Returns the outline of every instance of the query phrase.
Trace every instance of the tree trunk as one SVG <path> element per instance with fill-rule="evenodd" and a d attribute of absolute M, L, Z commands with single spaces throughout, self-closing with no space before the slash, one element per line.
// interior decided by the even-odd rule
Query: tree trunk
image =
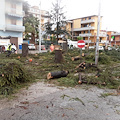
<path fill-rule="evenodd" d="M 31 35 L 31 41 L 30 42 L 34 44 L 35 44 L 35 34 L 33 32 Z"/>
<path fill-rule="evenodd" d="M 48 80 L 54 78 L 66 77 L 68 75 L 69 71 L 55 71 L 57 72 L 52 72 L 48 73 L 47 78 Z"/>
<path fill-rule="evenodd" d="M 66 41 L 64 44 L 63 42 L 63 49 L 66 53 L 67 51 L 67 46 L 68 48 L 67 43 Z"/>
<path fill-rule="evenodd" d="M 71 60 L 74 61 L 81 60 L 83 59 L 79 56 L 75 56 L 77 57 L 72 57 Z"/>
<path fill-rule="evenodd" d="M 25 57 L 28 55 L 28 44 L 24 43 L 22 45 L 22 56 Z"/>
<path fill-rule="evenodd" d="M 55 50 L 55 63 L 59 63 L 63 62 L 62 50 Z"/>

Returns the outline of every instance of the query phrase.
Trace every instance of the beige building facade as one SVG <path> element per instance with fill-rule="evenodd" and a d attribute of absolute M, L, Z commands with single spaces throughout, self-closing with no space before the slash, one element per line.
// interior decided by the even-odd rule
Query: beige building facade
<path fill-rule="evenodd" d="M 98 16 L 96 15 L 92 15 L 94 16 L 88 16 L 80 18 L 74 19 L 68 21 L 67 30 L 69 30 L 71 35 L 72 40 L 77 40 L 77 37 L 82 37 L 86 44 L 87 45 L 91 46 L 94 45 L 95 45 L 97 36 L 97 26 Z M 101 28 L 102 24 L 100 21 L 100 30 L 99 39 L 99 43 L 102 44 L 106 42 L 106 35 L 108 35 L 102 32 L 104 31 L 101 31 Z M 102 18 L 101 16 L 101 20 L 102 22 Z"/>

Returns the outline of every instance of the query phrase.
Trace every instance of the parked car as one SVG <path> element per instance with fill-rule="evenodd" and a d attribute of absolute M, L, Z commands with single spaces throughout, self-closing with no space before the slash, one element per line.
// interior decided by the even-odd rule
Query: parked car
<path fill-rule="evenodd" d="M 103 46 L 99 46 L 99 50 L 104 50 L 104 47 Z"/>
<path fill-rule="evenodd" d="M 33 44 L 29 44 L 28 47 L 29 50 L 35 50 L 35 45 Z"/>

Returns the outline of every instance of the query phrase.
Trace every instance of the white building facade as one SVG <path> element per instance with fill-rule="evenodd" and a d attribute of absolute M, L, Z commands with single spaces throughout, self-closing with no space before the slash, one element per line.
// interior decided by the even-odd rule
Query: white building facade
<path fill-rule="evenodd" d="M 15 44 L 17 47 L 18 49 L 18 45 L 22 43 L 23 43 L 23 32 L 25 31 L 25 27 L 23 25 L 23 20 L 24 14 L 22 2 L 21 0 L 0 0 L 0 36 L 2 37 L 6 37 L 10 36 L 10 42 Z"/>

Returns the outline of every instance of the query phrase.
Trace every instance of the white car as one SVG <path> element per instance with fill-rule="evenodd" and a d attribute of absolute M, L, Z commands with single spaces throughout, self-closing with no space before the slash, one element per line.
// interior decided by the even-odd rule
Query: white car
<path fill-rule="evenodd" d="M 35 50 L 35 45 L 33 44 L 29 44 L 28 47 L 29 50 Z"/>
<path fill-rule="evenodd" d="M 104 50 L 104 47 L 103 46 L 99 46 L 99 50 Z"/>

